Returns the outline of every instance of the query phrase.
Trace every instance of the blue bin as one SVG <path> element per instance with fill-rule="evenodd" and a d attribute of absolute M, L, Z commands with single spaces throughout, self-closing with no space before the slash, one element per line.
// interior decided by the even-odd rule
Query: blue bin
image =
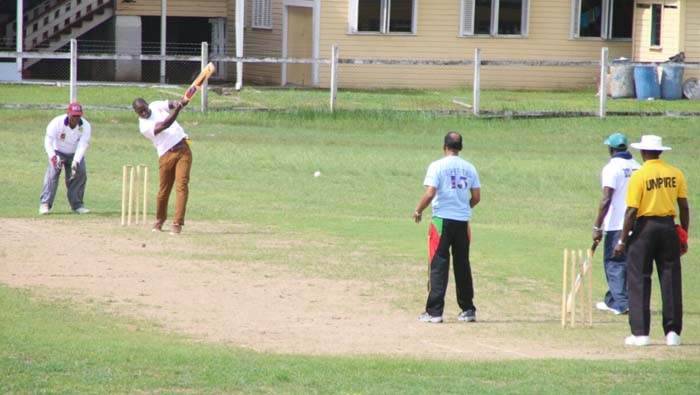
<path fill-rule="evenodd" d="M 662 65 L 661 90 L 661 95 L 662 99 L 673 100 L 681 99 L 683 94 L 682 91 L 682 85 L 684 68 L 674 65 Z"/>
<path fill-rule="evenodd" d="M 636 66 L 634 69 L 634 76 L 636 95 L 638 100 L 645 100 L 650 98 L 657 99 L 661 97 L 661 91 L 658 79 L 658 75 L 656 67 L 640 66 Z"/>

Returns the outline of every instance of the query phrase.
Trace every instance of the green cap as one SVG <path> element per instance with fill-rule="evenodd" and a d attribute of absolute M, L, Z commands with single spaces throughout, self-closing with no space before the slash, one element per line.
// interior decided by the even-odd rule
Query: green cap
<path fill-rule="evenodd" d="M 605 144 L 612 148 L 617 149 L 626 148 L 628 143 L 627 139 L 625 135 L 621 133 L 615 133 L 611 135 L 604 141 L 604 145 Z"/>

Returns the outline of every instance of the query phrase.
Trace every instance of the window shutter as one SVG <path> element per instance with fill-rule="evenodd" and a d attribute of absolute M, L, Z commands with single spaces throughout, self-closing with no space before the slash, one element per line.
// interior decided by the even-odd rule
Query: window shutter
<path fill-rule="evenodd" d="M 348 29 L 349 33 L 357 33 L 358 29 L 357 30 L 358 8 L 358 0 L 349 0 L 348 23 Z"/>
<path fill-rule="evenodd" d="M 529 0 L 523 0 L 522 8 L 521 31 L 521 35 L 524 36 L 528 36 L 529 30 Z"/>
<path fill-rule="evenodd" d="M 264 0 L 263 3 L 263 23 L 264 27 L 272 29 L 271 3 L 271 0 Z"/>
<path fill-rule="evenodd" d="M 474 34 L 474 0 L 462 0 L 462 9 L 461 34 L 466 36 L 470 36 Z"/>
<path fill-rule="evenodd" d="M 260 23 L 261 7 L 262 0 L 253 0 L 252 15 L 252 27 L 256 28 L 260 27 Z"/>
<path fill-rule="evenodd" d="M 254 28 L 272 28 L 271 7 L 271 0 L 253 0 L 253 13 L 252 18 L 253 22 L 252 24 Z"/>
<path fill-rule="evenodd" d="M 605 39 L 609 39 L 611 35 L 610 27 L 612 23 L 612 1 L 603 0 L 602 5 L 602 13 L 601 18 L 602 22 L 601 27 L 601 38 Z"/>
<path fill-rule="evenodd" d="M 570 36 L 573 38 L 578 38 L 580 33 L 580 6 L 581 8 L 580 0 L 572 0 L 572 8 L 571 25 L 571 29 Z"/>

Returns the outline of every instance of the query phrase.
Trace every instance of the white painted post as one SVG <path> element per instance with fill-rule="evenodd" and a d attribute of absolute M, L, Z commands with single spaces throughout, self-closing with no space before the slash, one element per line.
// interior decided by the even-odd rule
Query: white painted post
<path fill-rule="evenodd" d="M 481 54 L 481 50 L 478 48 L 476 48 L 474 54 L 474 71 L 473 94 L 473 116 L 479 116 L 480 106 L 480 72 Z"/>
<path fill-rule="evenodd" d="M 338 64 L 339 48 L 337 44 L 333 44 L 332 48 L 331 67 L 331 75 L 330 98 L 330 113 L 334 112 L 334 109 L 337 96 L 338 72 Z"/>
<path fill-rule="evenodd" d="M 24 29 L 24 20 L 23 16 L 24 12 L 24 7 L 23 0 L 17 0 L 16 21 L 16 51 L 21 54 L 23 51 Z M 17 71 L 19 75 L 19 79 L 22 80 L 23 66 L 23 58 L 18 55 L 16 63 L 17 67 Z"/>
<path fill-rule="evenodd" d="M 208 108 L 208 80 L 205 80 L 201 88 L 201 104 L 200 106 L 201 112 L 207 112 Z M 204 69 L 208 63 L 208 42 L 201 42 L 201 69 Z"/>
<path fill-rule="evenodd" d="M 236 57 L 243 58 L 244 50 L 243 46 L 244 44 L 244 26 L 245 4 L 245 0 L 236 0 L 235 7 L 235 41 L 236 49 L 235 47 Z M 236 63 L 236 82 L 235 89 L 238 91 L 242 89 L 243 71 L 243 62 L 240 61 Z"/>
<path fill-rule="evenodd" d="M 608 55 L 608 48 L 604 46 L 601 50 L 600 73 L 600 87 L 599 92 L 600 96 L 599 109 L 599 118 L 605 118 L 606 116 L 607 86 L 607 77 Z"/>
<path fill-rule="evenodd" d="M 167 16 L 167 0 L 161 0 L 161 26 L 160 55 L 165 57 L 166 53 L 166 46 L 167 28 L 166 24 Z M 160 83 L 163 84 L 166 82 L 166 62 L 163 58 L 160 61 Z"/>
<path fill-rule="evenodd" d="M 69 102 L 77 102 L 77 39 L 70 39 L 70 67 L 69 86 L 70 84 L 69 93 L 70 97 Z"/>

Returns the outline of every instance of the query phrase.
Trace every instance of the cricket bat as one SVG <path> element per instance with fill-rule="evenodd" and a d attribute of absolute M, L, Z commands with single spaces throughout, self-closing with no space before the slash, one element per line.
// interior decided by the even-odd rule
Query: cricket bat
<path fill-rule="evenodd" d="M 185 101 L 189 101 L 197 92 L 201 88 L 202 84 L 212 76 L 216 71 L 216 69 L 213 63 L 209 62 L 202 70 L 190 86 L 185 93 L 184 98 Z"/>

